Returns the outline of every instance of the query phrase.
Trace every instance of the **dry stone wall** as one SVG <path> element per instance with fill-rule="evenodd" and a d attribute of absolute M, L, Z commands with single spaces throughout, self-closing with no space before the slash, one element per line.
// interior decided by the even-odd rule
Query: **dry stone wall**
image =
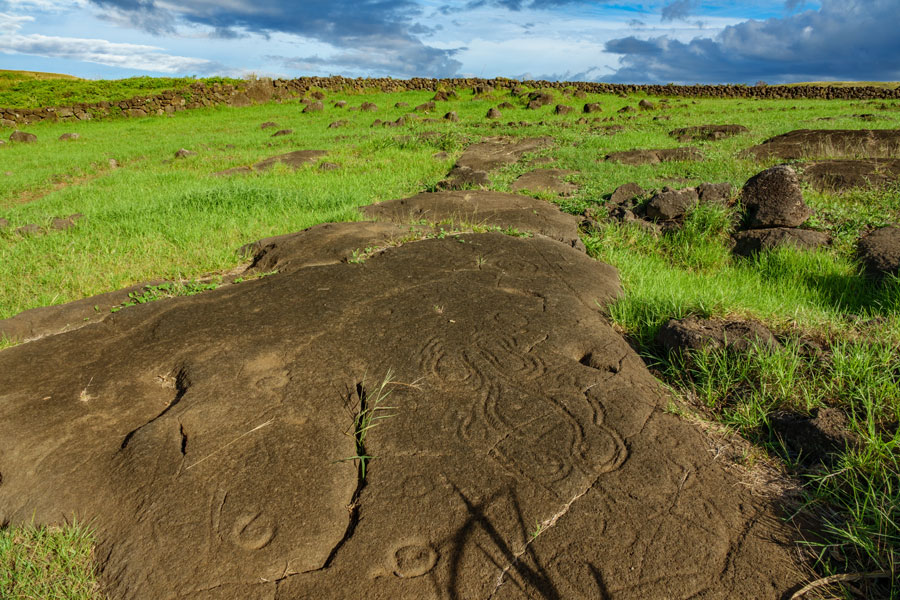
<path fill-rule="evenodd" d="M 352 78 L 336 77 L 306 77 L 289 80 L 258 80 L 241 85 L 197 83 L 184 90 L 173 90 L 151 96 L 142 96 L 120 101 L 37 108 L 0 108 L 0 126 L 9 127 L 48 120 L 63 121 L 85 120 L 113 116 L 140 117 L 169 114 L 181 110 L 217 105 L 243 106 L 300 96 L 315 88 L 330 91 L 358 92 L 375 90 L 385 92 L 418 91 L 469 88 L 481 93 L 499 89 L 531 88 L 568 90 L 577 95 L 588 93 L 617 94 L 645 94 L 653 96 L 702 97 L 721 98 L 880 100 L 900 99 L 900 90 L 875 87 L 702 85 L 641 85 L 583 82 L 521 81 L 503 78 L 487 79 L 469 78 L 447 79 L 415 78 L 404 80 L 388 78 Z"/>

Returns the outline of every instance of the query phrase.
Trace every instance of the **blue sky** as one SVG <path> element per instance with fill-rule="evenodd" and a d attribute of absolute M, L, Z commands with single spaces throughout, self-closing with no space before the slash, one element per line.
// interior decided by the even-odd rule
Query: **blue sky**
<path fill-rule="evenodd" d="M 473 76 L 654 83 L 775 83 L 809 80 L 900 80 L 900 0 L 776 0 L 707 2 L 702 0 L 650 0 L 643 2 L 598 0 L 279 0 L 0 0 L 0 68 L 62 72 L 89 78 L 113 78 L 137 75 L 247 75 L 290 77 L 306 75 L 391 76 L 396 78 Z"/>

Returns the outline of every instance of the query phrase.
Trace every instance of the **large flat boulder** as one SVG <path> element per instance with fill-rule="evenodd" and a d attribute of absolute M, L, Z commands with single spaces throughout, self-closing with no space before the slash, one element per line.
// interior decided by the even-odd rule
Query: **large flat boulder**
<path fill-rule="evenodd" d="M 804 130 L 792 131 L 769 139 L 744 151 L 743 156 L 760 159 L 777 158 L 788 160 L 806 158 L 890 158 L 900 155 L 900 129 L 892 130 Z"/>
<path fill-rule="evenodd" d="M 486 186 L 490 185 L 489 172 L 509 164 L 515 163 L 524 155 L 552 145 L 553 139 L 547 136 L 536 138 L 517 138 L 501 137 L 485 138 L 480 142 L 470 145 L 459 158 L 445 180 L 440 183 L 439 187 L 446 189 L 460 189 L 476 185 Z"/>
<path fill-rule="evenodd" d="M 363 207 L 361 211 L 369 218 L 403 224 L 435 223 L 450 222 L 456 227 L 490 226 L 515 228 L 520 231 L 544 235 L 574 247 L 583 248 L 578 231 L 579 218 L 561 211 L 556 206 L 545 201 L 518 194 L 512 194 L 483 190 L 459 190 L 417 194 L 409 198 L 387 201 Z"/>
<path fill-rule="evenodd" d="M 802 180 L 808 183 L 817 190 L 827 192 L 841 192 L 856 188 L 884 188 L 900 180 L 900 159 L 888 159 L 841 159 L 817 161 L 799 165 L 802 169 Z"/>
<path fill-rule="evenodd" d="M 858 242 L 857 248 L 858 254 L 869 274 L 879 277 L 889 274 L 900 275 L 900 226 L 890 226 L 876 229 L 863 236 Z"/>
<path fill-rule="evenodd" d="M 743 256 L 749 256 L 764 251 L 787 245 L 802 249 L 813 250 L 830 243 L 830 235 L 825 232 L 806 229 L 779 227 L 773 228 L 753 229 L 735 233 L 733 239 L 735 244 L 733 249 L 734 253 Z"/>
<path fill-rule="evenodd" d="M 806 577 L 792 567 L 791 533 L 766 501 L 714 458 L 697 426 L 665 410 L 667 397 L 638 357 L 605 320 L 601 309 L 621 293 L 615 270 L 553 240 L 487 233 L 420 241 L 385 250 L 362 262 L 308 266 L 208 292 L 131 307 L 80 329 L 0 351 L 0 523 L 60 524 L 74 518 L 93 525 L 99 544 L 94 554 L 103 591 L 114 598 L 158 599 L 367 598 L 771 598 L 784 596 Z"/>
<path fill-rule="evenodd" d="M 801 225 L 811 216 L 813 211 L 804 201 L 798 175 L 792 167 L 785 165 L 779 165 L 762 171 L 748 180 L 741 191 L 741 200 L 744 211 L 744 223 L 747 228 L 797 227 Z"/>

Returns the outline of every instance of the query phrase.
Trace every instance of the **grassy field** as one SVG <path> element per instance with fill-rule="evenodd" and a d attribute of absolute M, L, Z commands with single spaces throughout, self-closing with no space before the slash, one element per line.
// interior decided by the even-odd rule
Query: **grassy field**
<path fill-rule="evenodd" d="M 199 81 L 210 83 L 236 83 L 240 81 L 221 78 L 196 79 L 192 78 L 165 78 L 135 77 L 118 80 L 85 80 L 66 75 L 23 71 L 0 70 L 0 107 L 9 108 L 33 108 L 122 100 L 138 96 L 145 96 L 157 94 L 167 90 L 183 89 Z"/>
<path fill-rule="evenodd" d="M 324 113 L 302 114 L 299 101 L 242 108 L 220 107 L 181 112 L 171 117 L 42 124 L 25 128 L 39 137 L 37 144 L 8 144 L 0 148 L 0 215 L 11 223 L 0 231 L 0 319 L 30 308 L 70 301 L 152 279 L 187 279 L 232 269 L 243 260 L 234 251 L 247 242 L 329 221 L 359 220 L 358 206 L 426 191 L 440 181 L 467 144 L 488 135 L 553 136 L 557 144 L 540 152 L 574 173 L 570 179 L 581 187 L 573 197 L 554 200 L 573 214 L 605 203 L 604 196 L 628 181 L 650 188 L 726 181 L 738 185 L 770 164 L 737 158 L 740 151 L 769 137 L 799 128 L 897 128 L 900 102 L 673 99 L 656 110 L 619 115 L 617 109 L 636 105 L 640 97 L 594 96 L 578 100 L 557 94 L 558 101 L 579 108 L 586 102 L 599 102 L 612 122 L 579 126 L 579 113 L 555 116 L 551 106 L 527 111 L 522 100 L 500 92 L 483 99 L 461 89 L 459 101 L 439 102 L 431 119 L 456 110 L 460 123 L 415 121 L 398 128 L 371 127 L 373 119 L 394 120 L 412 110 L 393 106 L 402 101 L 413 107 L 432 98 L 432 92 L 328 96 Z M 726 244 L 738 209 L 707 206 L 695 208 L 679 232 L 655 237 L 637 226 L 609 223 L 584 235 L 589 254 L 619 268 L 627 296 L 612 308 L 612 318 L 660 378 L 673 388 L 678 410 L 748 439 L 760 460 L 770 461 L 802 487 L 804 509 L 822 522 L 822 536 L 809 546 L 817 575 L 900 572 L 900 433 L 900 281 L 893 277 L 878 285 L 863 277 L 853 251 L 857 237 L 865 228 L 900 222 L 900 189 L 855 191 L 841 196 L 805 191 L 806 201 L 816 210 L 813 225 L 834 235 L 835 244 L 816 253 L 785 249 L 748 259 L 733 257 Z M 686 364 L 656 348 L 652 338 L 667 319 L 687 315 L 756 317 L 788 340 L 781 349 L 744 356 L 708 352 Z M 859 443 L 830 464 L 811 467 L 796 462 L 773 433 L 772 418 L 784 412 L 807 414 L 822 406 L 843 410 Z M 747 126 L 751 133 L 719 141 L 696 143 L 707 160 L 632 167 L 598 160 L 611 151 L 683 146 L 668 134 L 671 129 L 707 123 L 734 123 Z M 329 152 L 321 161 L 339 164 L 336 170 L 320 170 L 316 164 L 293 171 L 284 167 L 244 176 L 216 177 L 215 172 L 299 148 Z M 52 218 L 83 213 L 73 229 L 23 237 L 12 230 L 28 223 L 46 226 Z M 852 583 L 871 597 L 900 597 L 889 576 Z M 493 189 L 504 191 L 527 168 L 522 161 L 494 175 Z M 819 339 L 831 353 L 825 366 L 803 351 L 801 338 Z M 486 126 L 485 111 L 503 101 L 514 103 L 496 128 Z M 364 99 L 378 104 L 378 112 L 352 112 L 331 106 L 339 99 L 357 107 Z M 295 132 L 278 138 L 258 125 L 269 120 Z M 64 142 L 55 139 L 64 132 L 80 133 L 80 140 Z M 828 591 L 853 597 L 850 587 L 829 586 Z M 197 153 L 185 159 L 172 158 L 180 147 Z M 615 134 L 601 128 L 610 123 L 625 128 Z M 0 541 L 0 569 L 9 564 Z M 0 575 L 0 596 L 11 594 Z M 348 122 L 343 128 L 327 127 L 339 118 Z M 25 535 L 12 528 L 3 535 Z"/>

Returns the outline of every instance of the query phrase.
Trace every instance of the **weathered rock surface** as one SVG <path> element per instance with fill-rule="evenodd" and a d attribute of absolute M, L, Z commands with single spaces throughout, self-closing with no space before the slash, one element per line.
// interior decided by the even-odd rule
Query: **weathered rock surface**
<path fill-rule="evenodd" d="M 900 180 L 900 159 L 838 159 L 834 160 L 817 161 L 800 165 L 802 169 L 802 180 L 818 190 L 828 192 L 841 192 L 856 188 L 882 188 Z"/>
<path fill-rule="evenodd" d="M 794 459 L 806 465 L 812 465 L 818 462 L 830 462 L 840 452 L 857 444 L 859 440 L 850 432 L 850 424 L 846 415 L 838 409 L 824 407 L 817 409 L 812 416 L 789 413 L 777 413 L 769 417 L 771 428 L 777 439 Z"/>
<path fill-rule="evenodd" d="M 612 153 L 606 156 L 606 161 L 614 161 L 629 165 L 634 165 L 657 164 L 661 162 L 678 161 L 691 161 L 702 160 L 703 156 L 696 147 L 682 147 L 680 148 L 658 149 L 638 149 Z"/>
<path fill-rule="evenodd" d="M 518 161 L 524 154 L 537 151 L 552 144 L 553 140 L 549 137 L 531 138 L 516 138 L 497 137 L 484 139 L 480 142 L 468 146 L 446 178 L 437 185 L 443 189 L 458 189 L 473 185 L 490 185 L 488 173 L 493 170 Z"/>
<path fill-rule="evenodd" d="M 701 183 L 697 188 L 697 192 L 701 203 L 708 204 L 726 204 L 730 203 L 734 195 L 734 189 L 732 185 L 726 181 L 722 183 Z"/>
<path fill-rule="evenodd" d="M 13 142 L 28 143 L 33 143 L 37 141 L 37 136 L 33 134 L 27 132 L 16 130 L 10 135 L 9 140 Z"/>
<path fill-rule="evenodd" d="M 862 237 L 858 243 L 858 254 L 868 273 L 877 276 L 881 276 L 885 274 L 900 274 L 900 227 L 896 226 L 878 228 Z"/>
<path fill-rule="evenodd" d="M 900 156 L 900 130 L 795 130 L 769 139 L 761 144 L 747 149 L 742 155 L 761 159 L 772 158 L 790 159 L 811 158 L 890 158 Z"/>
<path fill-rule="evenodd" d="M 606 322 L 599 309 L 621 293 L 614 270 L 554 240 L 475 234 L 411 243 L 379 253 L 360 264 L 318 264 L 317 250 L 298 243 L 294 264 L 316 264 L 190 297 L 173 298 L 129 308 L 75 331 L 0 351 L 0 522 L 57 524 L 74 517 L 96 527 L 99 580 L 113 598 L 500 598 L 774 598 L 793 590 L 805 575 L 793 570 L 788 528 L 708 452 L 706 438 L 690 423 L 666 412 L 665 394 L 630 347 Z M 358 413 L 388 407 L 362 441 L 352 434 Z M 378 395 L 388 372 L 392 381 L 389 400 Z M 373 455 L 363 472 L 349 457 Z"/>
<path fill-rule="evenodd" d="M 539 192 L 547 192 L 562 195 L 568 195 L 573 193 L 579 188 L 575 185 L 564 180 L 565 177 L 574 173 L 573 171 L 560 169 L 539 169 L 522 174 L 511 184 L 510 189 L 515 192 L 525 190 Z"/>
<path fill-rule="evenodd" d="M 80 138 L 80 134 L 76 133 L 64 133 L 59 136 L 58 141 L 69 141 L 76 140 Z"/>
<path fill-rule="evenodd" d="M 706 141 L 710 141 L 722 139 L 743 133 L 750 132 L 745 126 L 733 124 L 717 125 L 710 124 L 676 129 L 669 132 L 669 135 L 674 137 L 683 142 L 687 142 L 695 140 Z"/>
<path fill-rule="evenodd" d="M 688 188 L 677 190 L 667 186 L 653 196 L 645 208 L 645 213 L 648 218 L 657 221 L 665 221 L 677 219 L 683 217 L 688 210 L 699 202 L 699 197 L 695 188 Z"/>
<path fill-rule="evenodd" d="M 788 245 L 803 249 L 816 249 L 830 243 L 830 237 L 828 233 L 819 231 L 805 229 L 781 227 L 754 229 L 738 232 L 733 235 L 734 244 L 733 253 L 743 256 L 748 256 L 760 252 L 773 249 L 779 246 Z"/>
<path fill-rule="evenodd" d="M 611 204 L 620 204 L 629 203 L 646 193 L 644 189 L 636 183 L 631 182 L 619 186 L 614 190 L 609 199 Z"/>
<path fill-rule="evenodd" d="M 763 325 L 754 321 L 701 319 L 695 316 L 689 316 L 682 319 L 670 319 L 658 332 L 655 342 L 668 351 L 688 352 L 709 349 L 731 349 L 741 352 L 747 352 L 756 346 L 774 348 L 780 345 L 771 332 Z"/>
<path fill-rule="evenodd" d="M 798 176 L 794 169 L 785 165 L 778 165 L 756 175 L 746 182 L 741 193 L 742 202 L 745 213 L 745 227 L 750 228 L 797 227 L 801 225 L 812 215 L 812 211 L 804 202 Z"/>
<path fill-rule="evenodd" d="M 523 195 L 481 190 L 463 190 L 419 194 L 409 198 L 381 202 L 361 208 L 362 213 L 370 218 L 402 224 L 417 224 L 423 221 L 437 223 L 449 220 L 455 225 L 512 227 L 520 231 L 544 235 L 570 246 L 583 249 L 578 230 L 579 218 L 563 212 L 550 203 Z"/>
<path fill-rule="evenodd" d="M 257 171 L 265 171 L 277 164 L 283 164 L 294 169 L 309 164 L 326 155 L 328 152 L 315 150 L 300 150 L 270 157 L 253 165 L 253 167 L 240 166 L 215 173 L 215 175 L 224 175 L 247 174 Z"/>

